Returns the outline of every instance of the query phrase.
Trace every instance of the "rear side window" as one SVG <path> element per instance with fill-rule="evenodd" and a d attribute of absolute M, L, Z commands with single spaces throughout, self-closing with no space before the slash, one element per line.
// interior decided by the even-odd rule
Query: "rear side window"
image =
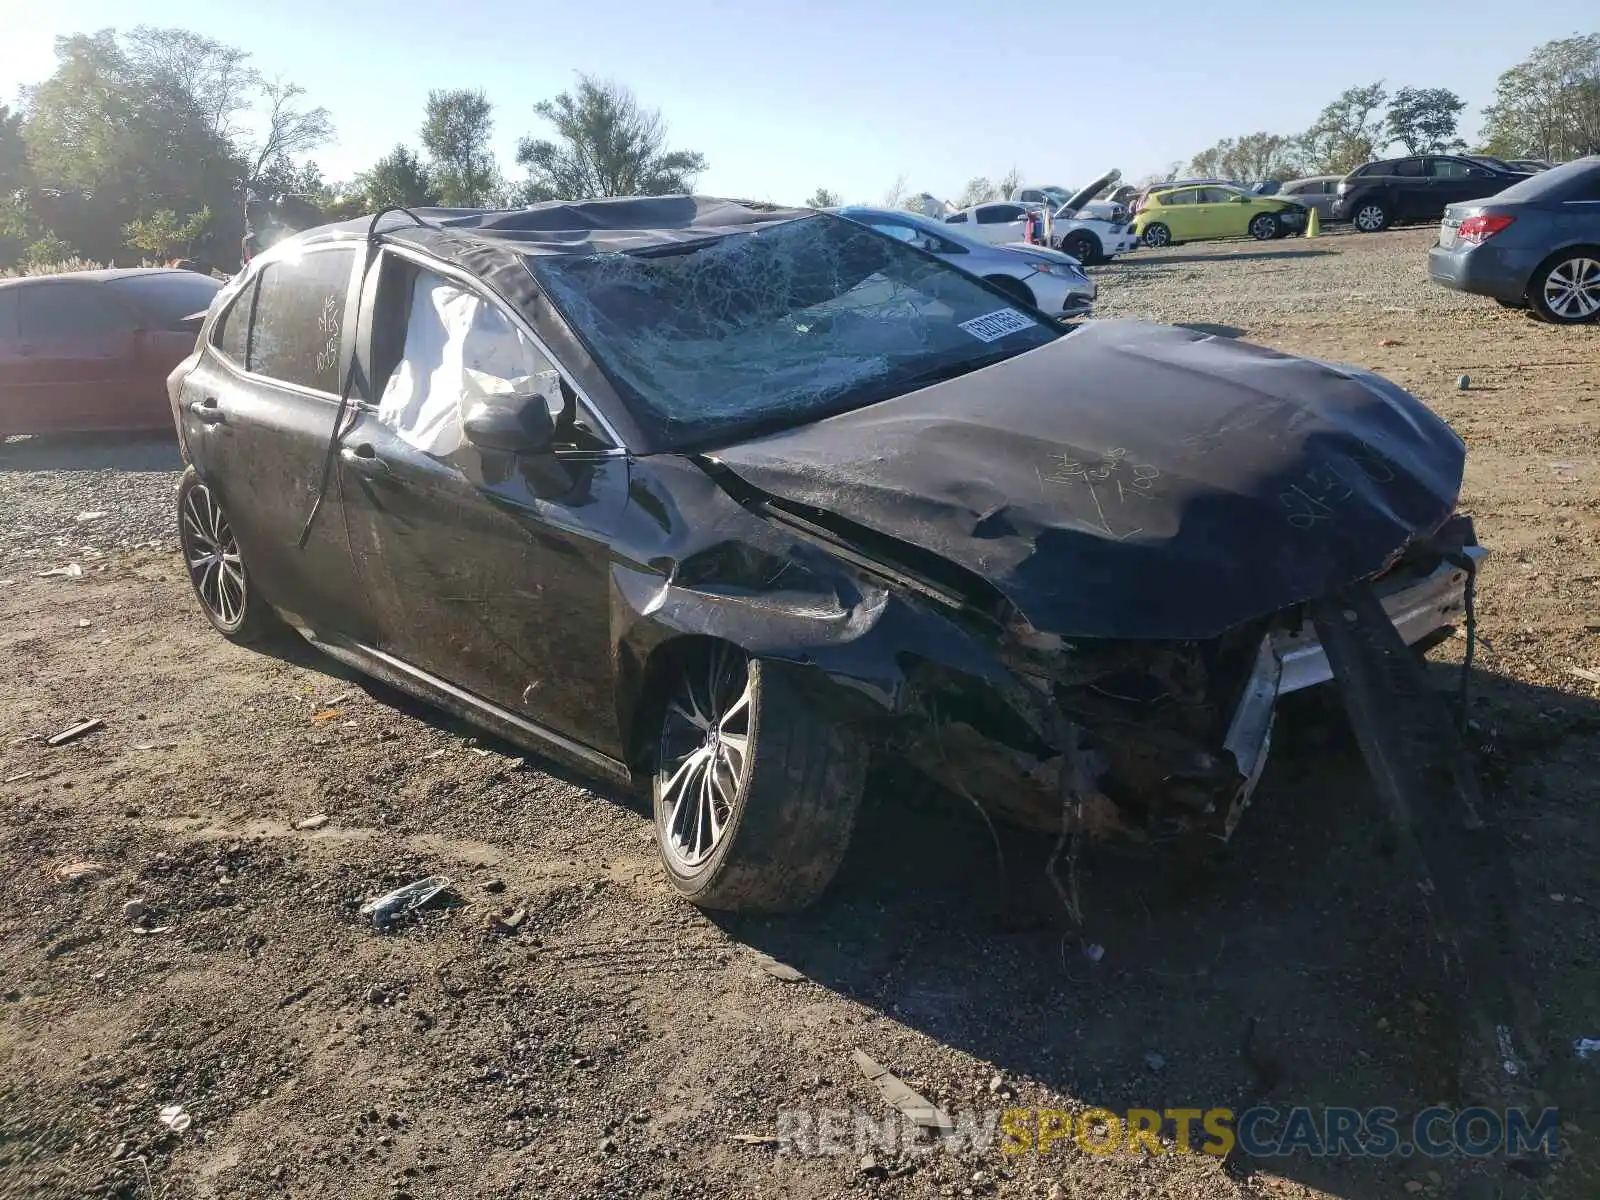
<path fill-rule="evenodd" d="M 1158 205 L 1165 206 L 1191 204 L 1198 203 L 1199 189 L 1187 189 L 1178 191 L 1157 194 L 1156 198 Z"/>
<path fill-rule="evenodd" d="M 278 260 L 264 265 L 258 278 L 246 363 L 250 371 L 277 380 L 331 394 L 339 392 L 338 368 L 344 308 L 355 251 L 351 247 L 310 252 L 298 261 Z"/>
<path fill-rule="evenodd" d="M 1018 205 L 994 205 L 976 211 L 976 223 L 989 224 L 1005 223 L 1021 219 L 1026 210 Z"/>
<path fill-rule="evenodd" d="M 1447 179 L 1487 178 L 1492 174 L 1483 166 L 1457 159 L 1439 158 L 1430 160 L 1430 172 L 1433 177 Z"/>
<path fill-rule="evenodd" d="M 968 215 L 963 212 L 948 216 L 945 223 L 959 224 L 968 222 Z"/>
<path fill-rule="evenodd" d="M 1351 173 L 1355 177 L 1360 178 L 1381 176 L 1395 173 L 1396 162 L 1391 159 L 1371 163 L 1359 168 Z"/>
<path fill-rule="evenodd" d="M 118 278 L 104 285 L 146 313 L 157 328 L 166 329 L 174 327 L 185 318 L 206 311 L 222 285 L 220 280 L 193 271 L 168 271 Z"/>
<path fill-rule="evenodd" d="M 131 333 L 136 325 L 133 315 L 127 310 L 99 293 L 98 284 L 53 283 L 19 288 L 19 328 L 22 339 L 94 337 Z"/>
<path fill-rule="evenodd" d="M 251 311 L 256 289 L 255 280 L 251 280 L 217 320 L 212 336 L 212 340 L 217 349 L 237 365 L 244 368 L 247 364 Z"/>
<path fill-rule="evenodd" d="M 1401 178 L 1419 178 L 1424 176 L 1425 172 L 1423 159 L 1418 158 L 1411 158 L 1396 161 L 1388 174 Z"/>

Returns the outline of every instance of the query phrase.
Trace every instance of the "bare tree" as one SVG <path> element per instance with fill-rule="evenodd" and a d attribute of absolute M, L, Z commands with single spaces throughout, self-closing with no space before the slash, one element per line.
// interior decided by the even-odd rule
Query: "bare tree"
<path fill-rule="evenodd" d="M 894 182 L 885 192 L 882 198 L 882 207 L 889 208 L 900 208 L 907 199 L 907 174 L 903 172 L 896 177 Z"/>
<path fill-rule="evenodd" d="M 530 170 L 529 196 L 543 199 L 675 194 L 691 191 L 696 177 L 708 167 L 701 152 L 667 149 L 667 126 L 658 110 L 643 108 L 630 90 L 619 83 L 580 75 L 574 93 L 564 93 L 535 105 L 535 112 L 554 127 L 559 141 L 523 137 L 518 144 L 517 162 Z"/>
<path fill-rule="evenodd" d="M 188 30 L 140 25 L 125 36 L 125 50 L 131 62 L 142 72 L 168 79 L 192 98 L 213 135 L 232 142 L 244 133 L 236 118 L 251 107 L 263 85 L 259 74 L 247 65 L 250 53 Z"/>
<path fill-rule="evenodd" d="M 304 108 L 297 102 L 307 93 L 302 86 L 278 79 L 260 84 L 268 107 L 266 136 L 252 154 L 249 178 L 255 180 L 269 168 L 289 163 L 293 158 L 327 143 L 334 136 L 331 117 L 326 107 Z"/>

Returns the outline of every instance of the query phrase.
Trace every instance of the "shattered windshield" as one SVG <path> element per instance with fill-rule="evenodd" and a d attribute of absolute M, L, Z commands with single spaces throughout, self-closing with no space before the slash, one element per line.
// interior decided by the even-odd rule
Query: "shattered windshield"
<path fill-rule="evenodd" d="M 711 241 L 666 246 L 643 251 L 534 259 L 529 265 L 647 428 L 666 446 L 680 447 L 804 423 L 950 377 L 1046 343 L 1062 334 L 1043 316 L 1015 305 L 942 261 L 844 219 L 817 215 Z"/>

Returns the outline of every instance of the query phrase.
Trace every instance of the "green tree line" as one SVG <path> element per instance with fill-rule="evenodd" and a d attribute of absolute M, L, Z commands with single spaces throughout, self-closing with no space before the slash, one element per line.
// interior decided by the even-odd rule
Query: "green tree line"
<path fill-rule="evenodd" d="M 1499 75 L 1494 102 L 1483 110 L 1484 122 L 1479 146 L 1471 147 L 1458 135 L 1459 118 L 1467 104 L 1449 88 L 1402 86 L 1390 93 L 1383 81 L 1350 87 L 1327 104 L 1309 128 L 1297 134 L 1257 132 L 1222 140 L 1193 156 L 1186 166 L 1188 174 L 1253 182 L 1320 174 L 1344 174 L 1398 146 L 1407 154 L 1472 151 L 1504 158 L 1536 158 L 1560 161 L 1600 151 L 1600 32 L 1555 40 L 1535 48 L 1526 59 Z M 1186 168 L 1174 163 L 1167 178 L 1175 177 Z"/>
<path fill-rule="evenodd" d="M 238 263 L 245 188 L 264 195 L 292 195 L 330 220 L 396 205 L 509 206 L 550 198 L 688 192 L 708 164 L 701 153 L 670 148 L 665 122 L 621 84 L 581 74 L 572 90 L 534 105 L 532 114 L 550 128 L 548 137 L 531 133 L 519 139 L 516 161 L 524 177 L 508 180 L 490 147 L 495 108 L 480 89 L 437 89 L 429 94 L 414 144 L 400 143 L 350 181 L 326 181 L 313 155 L 336 137 L 330 112 L 311 103 L 303 85 L 256 70 L 247 52 L 185 29 L 140 27 L 58 37 L 55 69 L 46 80 L 21 90 L 17 105 L 0 104 L 0 270 L 41 266 L 75 259 L 120 264 L 194 256 L 229 270 Z"/>

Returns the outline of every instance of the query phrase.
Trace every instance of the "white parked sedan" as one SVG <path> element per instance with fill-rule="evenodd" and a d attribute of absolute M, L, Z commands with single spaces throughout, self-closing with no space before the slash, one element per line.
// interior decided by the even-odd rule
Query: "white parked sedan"
<path fill-rule="evenodd" d="M 1125 223 L 1089 218 L 1064 217 L 1052 219 L 1051 240 L 1054 247 L 1087 264 L 1102 263 L 1135 249 L 1139 243 Z M 1009 201 L 995 201 L 970 207 L 947 216 L 944 222 L 958 227 L 960 232 L 967 237 L 997 245 L 1023 243 L 1030 210 L 1037 207 Z"/>

